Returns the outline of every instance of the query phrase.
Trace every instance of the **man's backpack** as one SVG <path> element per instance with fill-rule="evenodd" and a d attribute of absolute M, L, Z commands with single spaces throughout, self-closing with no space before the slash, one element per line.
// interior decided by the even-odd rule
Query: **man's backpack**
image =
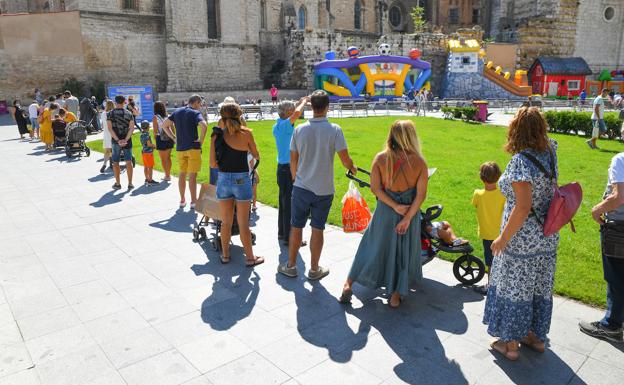
<path fill-rule="evenodd" d="M 575 228 L 572 219 L 578 210 L 582 201 L 582 189 L 579 183 L 575 182 L 567 184 L 563 186 L 558 186 L 555 169 L 555 161 L 552 148 L 549 145 L 550 165 L 550 173 L 535 156 L 525 151 L 520 153 L 531 161 L 543 174 L 555 184 L 555 190 L 544 222 L 542 222 L 535 212 L 533 208 L 530 209 L 532 213 L 543 228 L 543 232 L 545 236 L 549 236 L 559 232 L 562 227 L 569 223 L 573 232 L 575 232 Z"/>

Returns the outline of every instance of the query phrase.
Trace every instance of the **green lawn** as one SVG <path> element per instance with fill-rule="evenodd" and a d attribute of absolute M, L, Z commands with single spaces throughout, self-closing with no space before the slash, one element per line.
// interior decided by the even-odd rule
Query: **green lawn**
<path fill-rule="evenodd" d="M 444 205 L 443 219 L 452 223 L 461 236 L 471 239 L 476 249 L 476 255 L 482 255 L 481 243 L 478 238 L 475 212 L 470 203 L 473 190 L 481 187 L 478 172 L 479 165 L 485 161 L 494 160 L 504 167 L 510 157 L 502 149 L 506 135 L 506 128 L 430 118 L 412 118 L 415 122 L 429 167 L 435 167 L 439 170 L 430 181 L 426 205 L 439 204 Z M 557 293 L 588 303 L 605 306 L 605 286 L 602 276 L 598 227 L 590 218 L 590 208 L 600 200 L 606 182 L 607 172 L 611 157 L 621 149 L 621 144 L 614 141 L 600 141 L 601 151 L 590 151 L 581 137 L 554 134 L 553 138 L 559 142 L 560 182 L 579 181 L 584 188 L 584 200 L 575 222 L 577 233 L 572 233 L 568 227 L 562 230 L 557 268 L 555 289 Z M 383 148 L 389 126 L 397 117 L 371 117 L 367 118 L 331 119 L 342 126 L 348 143 L 350 152 L 357 165 L 369 169 L 373 156 Z M 278 190 L 275 173 L 276 167 L 276 152 L 271 130 L 273 121 L 250 122 L 257 142 L 262 160 L 259 170 L 261 181 L 258 191 L 260 201 L 273 206 L 277 205 Z M 341 225 L 340 201 L 347 188 L 348 181 L 336 156 L 336 198 L 330 214 L 330 223 Z M 204 152 L 204 166 L 199 178 L 202 182 L 208 180 L 208 140 Z M 371 209 L 375 207 L 375 200 L 369 190 L 363 192 Z M 101 140 L 90 143 L 93 150 L 101 151 Z M 137 162 L 141 160 L 139 146 L 134 146 Z M 173 174 L 177 173 L 177 162 L 174 158 Z M 161 162 L 157 158 L 156 164 L 158 169 Z M 445 255 L 450 261 L 454 256 Z M 139 143 L 137 134 L 134 143 Z"/>

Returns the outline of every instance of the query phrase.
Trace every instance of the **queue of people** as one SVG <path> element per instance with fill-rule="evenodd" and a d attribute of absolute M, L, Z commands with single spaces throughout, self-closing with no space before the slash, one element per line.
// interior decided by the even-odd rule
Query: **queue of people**
<path fill-rule="evenodd" d="M 547 123 L 537 107 L 522 107 L 509 125 L 505 149 L 512 157 L 504 171 L 494 162 L 483 163 L 478 171 L 484 188 L 475 190 L 473 198 L 489 274 L 488 284 L 480 289 L 486 296 L 483 320 L 489 334 L 497 339 L 489 346 L 508 360 L 516 361 L 520 355 L 520 345 L 544 353 L 552 317 L 554 277 L 559 239 L 558 233 L 544 236 L 543 223 L 552 199 L 558 174 L 557 142 L 548 137 Z M 428 169 L 413 121 L 399 119 L 390 126 L 384 150 L 376 155 L 371 166 L 371 189 L 377 200 L 376 210 L 361 240 L 338 300 L 347 305 L 351 300 L 355 283 L 373 289 L 386 289 L 389 307 L 397 309 L 406 298 L 412 285 L 422 280 L 420 211 L 427 195 Z M 278 266 L 278 273 L 291 278 L 298 277 L 297 257 L 303 242 L 303 227 L 311 223 L 309 280 L 320 280 L 330 273 L 329 268 L 320 264 L 324 241 L 324 230 L 334 198 L 334 159 L 337 154 L 343 167 L 353 174 L 358 174 L 340 126 L 328 120 L 329 96 L 323 91 L 316 91 L 297 102 L 281 102 L 278 107 L 279 116 L 272 131 L 277 149 L 276 177 L 279 188 L 279 205 L 277 238 L 288 245 L 288 260 Z M 220 119 L 210 134 L 210 168 L 216 170 L 216 192 L 222 224 L 220 262 L 230 263 L 230 231 L 236 215 L 247 268 L 265 263 L 265 258 L 254 253 L 249 223 L 254 181 L 251 164 L 261 159 L 253 133 L 246 123 L 240 106 L 230 101 L 220 105 Z M 146 183 L 152 182 L 153 150 L 159 152 L 166 180 L 170 179 L 172 149 L 175 145 L 180 168 L 179 187 L 181 209 L 186 206 L 186 182 L 188 177 L 191 209 L 197 202 L 197 175 L 202 166 L 202 147 L 209 129 L 201 111 L 202 97 L 193 94 L 186 105 L 167 115 L 164 103 L 155 102 L 153 126 L 155 141 L 150 138 L 149 125 L 140 125 Z M 600 224 L 605 279 L 608 284 L 607 311 L 603 320 L 580 323 L 580 331 L 595 337 L 621 342 L 624 311 L 624 157 L 623 153 L 615 156 L 609 170 L 608 186 L 603 201 L 592 209 L 593 218 Z M 105 161 L 110 160 L 115 174 L 113 189 L 121 189 L 119 164 L 123 154 L 128 178 L 128 189 L 132 189 L 132 134 L 136 121 L 123 96 L 116 96 L 114 104 L 107 102 L 106 111 Z M 41 117 L 40 137 L 47 144 L 52 120 L 59 107 L 52 99 Z M 293 126 L 309 103 L 314 116 L 302 125 Z M 542 169 L 554 169 L 554 182 Z M 450 226 L 437 230 L 452 233 Z"/>

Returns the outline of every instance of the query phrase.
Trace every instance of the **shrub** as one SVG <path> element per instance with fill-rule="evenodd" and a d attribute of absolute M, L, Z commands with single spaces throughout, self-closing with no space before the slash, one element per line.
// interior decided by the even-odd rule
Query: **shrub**
<path fill-rule="evenodd" d="M 63 86 L 60 92 L 64 92 L 65 90 L 69 90 L 75 97 L 81 98 L 85 96 L 85 86 L 86 86 L 84 82 L 79 80 L 74 77 L 69 77 L 63 81 Z"/>
<path fill-rule="evenodd" d="M 473 121 L 478 110 L 476 107 L 450 107 L 446 106 L 441 108 L 441 110 L 447 118 L 458 119 L 463 119 L 467 121 Z"/>
<path fill-rule="evenodd" d="M 591 112 L 557 111 L 548 111 L 544 114 L 547 122 L 552 132 L 572 134 L 578 134 L 582 132 L 586 137 L 591 135 L 592 129 Z M 607 133 L 610 138 L 616 138 L 620 136 L 620 130 L 622 123 L 617 113 L 605 113 L 605 123 L 607 127 Z"/>

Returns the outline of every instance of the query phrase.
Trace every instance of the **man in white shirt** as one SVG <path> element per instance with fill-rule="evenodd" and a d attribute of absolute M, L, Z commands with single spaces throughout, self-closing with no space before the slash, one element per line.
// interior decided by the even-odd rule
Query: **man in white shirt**
<path fill-rule="evenodd" d="M 77 116 L 79 116 L 79 103 L 78 99 L 74 96 L 73 96 L 69 90 L 66 90 L 63 95 L 65 102 L 64 101 L 65 106 L 64 106 L 66 110 L 73 113 Z"/>
<path fill-rule="evenodd" d="M 623 338 L 624 308 L 624 151 L 613 157 L 608 174 L 608 183 L 602 201 L 592 209 L 592 217 L 600 226 L 604 278 L 607 283 L 607 310 L 603 319 L 599 321 L 579 323 L 580 330 L 584 333 L 594 337 L 616 342 L 622 342 Z"/>
<path fill-rule="evenodd" d="M 39 129 L 38 114 L 39 106 L 38 102 L 35 100 L 29 105 L 28 110 L 29 114 L 29 118 L 33 132 L 35 138 L 39 138 Z"/>
<path fill-rule="evenodd" d="M 600 135 L 607 131 L 604 117 L 605 103 L 604 101 L 608 96 L 609 89 L 604 88 L 601 94 L 595 98 L 593 103 L 592 126 L 593 127 L 591 140 L 585 141 L 591 149 L 598 149 L 596 142 Z"/>

